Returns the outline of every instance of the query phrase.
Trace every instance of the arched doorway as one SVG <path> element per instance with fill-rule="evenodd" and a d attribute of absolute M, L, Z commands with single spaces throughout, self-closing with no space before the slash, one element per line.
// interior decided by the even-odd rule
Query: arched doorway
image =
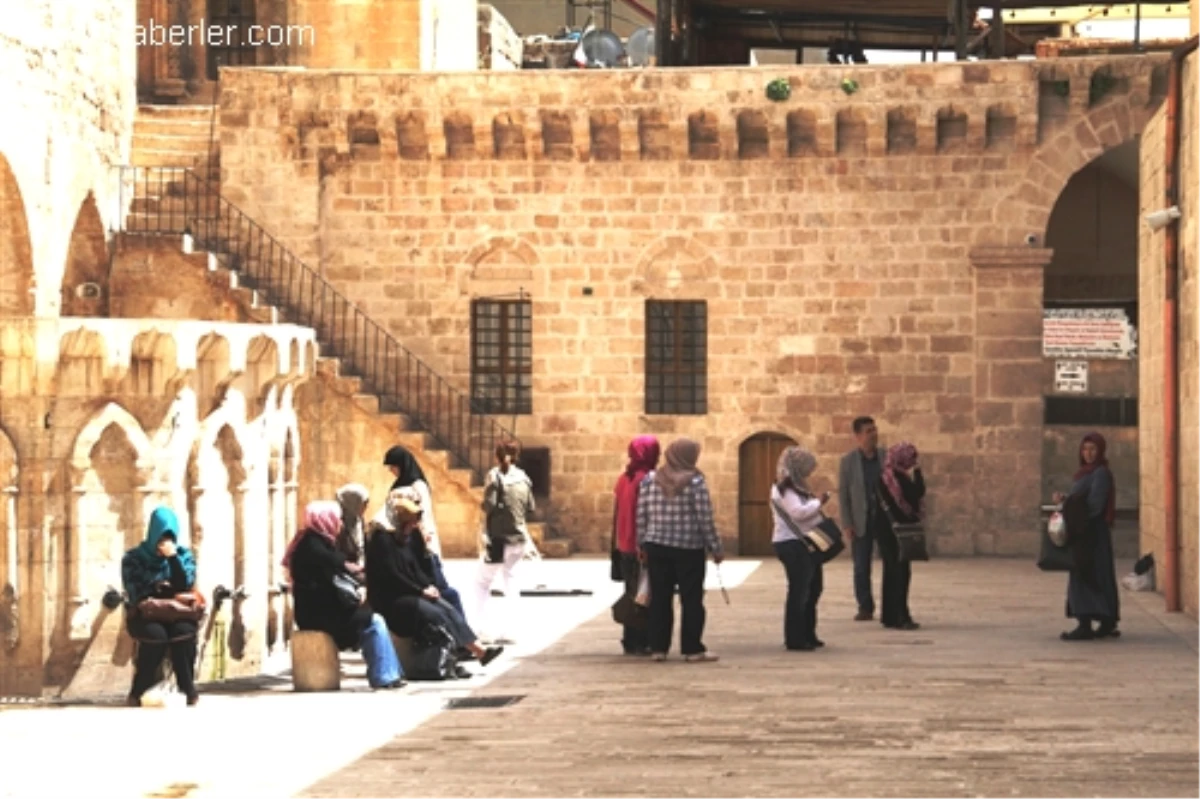
<path fill-rule="evenodd" d="M 1054 252 L 1043 279 L 1044 354 L 1053 364 L 1047 366 L 1044 399 L 1042 467 L 1042 497 L 1050 498 L 1056 485 L 1077 468 L 1079 439 L 1088 432 L 1100 431 L 1105 437 L 1118 491 L 1116 501 L 1120 516 L 1112 532 L 1118 557 L 1136 557 L 1139 553 L 1137 510 L 1139 503 L 1139 436 L 1138 423 L 1139 367 L 1136 345 L 1139 317 L 1139 140 L 1133 139 L 1105 151 L 1073 174 L 1052 207 L 1046 232 L 1046 246 Z"/>
<path fill-rule="evenodd" d="M 769 501 L 770 488 L 774 481 L 777 461 L 784 449 L 798 443 L 789 437 L 778 433 L 763 432 L 746 439 L 739 448 L 739 555 L 767 556 L 774 553 L 771 543 L 773 524 Z"/>
<path fill-rule="evenodd" d="M 61 316 L 82 317 L 102 317 L 108 315 L 108 289 L 109 257 L 104 228 L 93 193 L 89 192 L 79 210 L 71 237 L 61 291 Z"/>

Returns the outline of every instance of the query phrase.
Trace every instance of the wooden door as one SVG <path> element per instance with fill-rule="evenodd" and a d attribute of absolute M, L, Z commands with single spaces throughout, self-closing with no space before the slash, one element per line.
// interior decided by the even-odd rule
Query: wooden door
<path fill-rule="evenodd" d="M 768 556 L 774 554 L 771 542 L 773 527 L 773 522 L 769 501 L 770 489 L 775 479 L 776 465 L 781 454 L 787 447 L 797 444 L 794 440 L 776 433 L 760 433 L 746 440 L 739 449 L 739 555 Z"/>

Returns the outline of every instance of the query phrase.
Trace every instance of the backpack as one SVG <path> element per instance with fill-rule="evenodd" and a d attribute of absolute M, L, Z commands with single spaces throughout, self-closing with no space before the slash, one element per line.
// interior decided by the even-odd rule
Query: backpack
<path fill-rule="evenodd" d="M 488 513 L 486 521 L 488 539 L 493 545 L 502 548 L 505 543 L 517 543 L 523 540 L 523 535 L 518 528 L 512 511 L 507 504 L 503 484 L 497 472 L 495 483 L 497 495 L 496 507 Z"/>
<path fill-rule="evenodd" d="M 405 676 L 411 681 L 438 681 L 456 678 L 457 667 L 456 646 L 451 635 L 442 626 L 424 625 L 413 638 L 412 649 L 404 665 Z"/>

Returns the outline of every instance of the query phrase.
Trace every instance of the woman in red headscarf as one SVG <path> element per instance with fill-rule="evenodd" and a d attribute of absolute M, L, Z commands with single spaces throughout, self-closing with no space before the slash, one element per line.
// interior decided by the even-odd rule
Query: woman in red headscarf
<path fill-rule="evenodd" d="M 638 582 L 641 577 L 641 565 L 638 561 L 637 542 L 637 512 L 638 490 L 643 478 L 657 467 L 660 450 L 657 437 L 652 436 L 639 436 L 629 443 L 629 461 L 617 481 L 617 485 L 613 492 L 613 543 L 621 557 L 621 578 L 625 584 L 625 594 L 631 603 L 637 595 Z M 650 655 L 650 646 L 644 627 L 635 627 L 625 624 L 621 643 L 626 655 Z"/>
<path fill-rule="evenodd" d="M 1111 529 L 1115 516 L 1115 482 L 1106 457 L 1106 441 L 1100 433 L 1092 432 L 1082 439 L 1079 451 L 1079 467 L 1074 476 L 1074 483 L 1068 495 L 1057 491 L 1053 496 L 1056 503 L 1064 502 L 1070 495 L 1086 497 L 1087 523 L 1081 535 L 1072 530 L 1068 543 L 1072 553 L 1073 566 L 1069 578 L 1066 606 L 1066 617 L 1076 619 L 1078 625 L 1074 631 L 1062 633 L 1061 639 L 1070 641 L 1119 636 L 1119 601 Z"/>

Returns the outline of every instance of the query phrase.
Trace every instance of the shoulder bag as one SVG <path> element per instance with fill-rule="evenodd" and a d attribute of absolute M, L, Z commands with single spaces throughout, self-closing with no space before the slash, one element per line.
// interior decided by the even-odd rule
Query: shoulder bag
<path fill-rule="evenodd" d="M 332 582 L 339 605 L 348 610 L 359 607 L 361 603 L 361 585 L 355 578 L 346 573 L 339 573 L 334 575 Z"/>
<path fill-rule="evenodd" d="M 159 598 L 152 597 L 141 600 L 136 607 L 136 613 L 143 621 L 167 624 L 178 621 L 200 621 L 206 614 L 206 603 L 202 594 L 194 589 L 189 591 L 177 593 L 171 597 Z"/>
<path fill-rule="evenodd" d="M 845 546 L 842 532 L 836 522 L 822 514 L 822 520 L 816 527 L 807 532 L 801 532 L 798 525 L 777 500 L 772 499 L 772 504 L 775 510 L 796 537 L 805 544 L 809 551 L 819 557 L 822 563 L 829 562 L 844 550 Z"/>
<path fill-rule="evenodd" d="M 926 536 L 922 522 L 910 523 L 896 522 L 886 502 L 881 495 L 877 495 L 877 499 L 888 520 L 898 544 L 898 557 L 901 562 L 929 561 Z"/>

